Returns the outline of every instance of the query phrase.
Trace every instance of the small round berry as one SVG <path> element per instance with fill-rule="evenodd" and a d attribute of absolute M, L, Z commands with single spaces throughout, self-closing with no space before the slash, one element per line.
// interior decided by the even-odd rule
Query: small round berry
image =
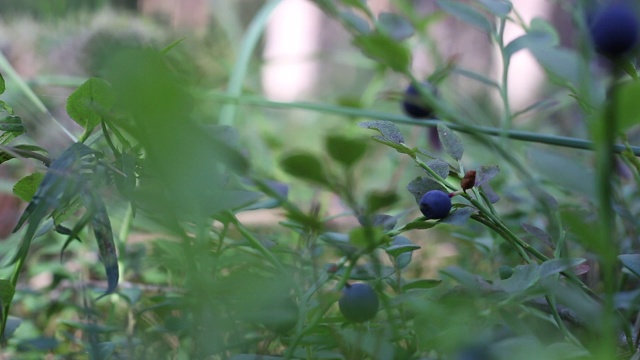
<path fill-rule="evenodd" d="M 452 203 L 450 198 L 448 194 L 442 191 L 438 190 L 431 190 L 424 194 L 421 199 L 419 204 L 420 210 L 424 216 L 428 219 L 442 219 L 448 215 L 452 207 Z"/>
<path fill-rule="evenodd" d="M 405 91 L 402 103 L 402 108 L 406 115 L 413 118 L 430 118 L 434 117 L 434 110 L 424 101 L 420 92 L 415 84 L 410 84 Z M 437 97 L 437 92 L 436 88 L 428 82 L 422 82 L 421 86 L 425 88 Z"/>
<path fill-rule="evenodd" d="M 634 8 L 624 1 L 615 1 L 599 8 L 589 19 L 589 27 L 590 35 L 596 51 L 604 55 L 613 56 L 623 55 L 627 53 L 637 46 L 639 37 L 640 27 L 638 16 Z"/>
<path fill-rule="evenodd" d="M 342 296 L 339 300 L 339 308 L 344 317 L 353 322 L 363 322 L 374 318 L 378 310 L 379 304 L 379 300 L 377 295 L 373 288 L 367 284 L 361 283 L 356 283 L 354 284 L 346 284 L 342 292 Z"/>

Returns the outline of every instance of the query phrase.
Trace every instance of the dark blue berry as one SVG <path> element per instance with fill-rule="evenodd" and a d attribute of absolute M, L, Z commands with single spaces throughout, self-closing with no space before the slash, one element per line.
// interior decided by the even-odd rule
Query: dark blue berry
<path fill-rule="evenodd" d="M 590 35 L 596 51 L 604 55 L 613 56 L 623 55 L 629 52 L 637 46 L 640 28 L 638 16 L 634 8 L 625 2 L 621 1 L 617 1 L 603 6 L 590 16 L 589 25 Z"/>
<path fill-rule="evenodd" d="M 431 190 L 424 194 L 420 201 L 419 205 L 421 213 L 428 219 L 441 219 L 447 216 L 451 210 L 452 206 L 451 200 L 448 194 L 442 191 L 438 190 Z"/>
<path fill-rule="evenodd" d="M 342 296 L 339 300 L 339 308 L 344 317 L 353 322 L 363 322 L 374 318 L 378 310 L 379 304 L 379 300 L 377 294 L 369 284 L 359 283 L 355 284 L 346 284 L 342 292 Z"/>
<path fill-rule="evenodd" d="M 406 115 L 413 118 L 430 118 L 434 117 L 434 110 L 424 101 L 420 92 L 415 84 L 410 84 L 405 91 L 402 103 L 402 108 Z M 435 95 L 437 95 L 437 91 L 429 82 L 422 82 L 422 87 L 428 91 L 431 91 Z"/>

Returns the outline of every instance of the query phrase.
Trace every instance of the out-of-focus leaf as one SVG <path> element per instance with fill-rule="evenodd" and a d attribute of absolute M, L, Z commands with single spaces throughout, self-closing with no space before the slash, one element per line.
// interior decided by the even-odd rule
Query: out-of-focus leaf
<path fill-rule="evenodd" d="M 381 209 L 392 205 L 397 202 L 399 198 L 397 193 L 393 191 L 387 191 L 383 192 L 377 191 L 372 191 L 367 193 L 366 198 L 366 205 L 367 213 L 374 213 Z"/>
<path fill-rule="evenodd" d="M 503 18 L 507 16 L 511 11 L 513 7 L 510 1 L 506 0 L 478 0 L 484 7 L 494 15 L 498 17 Z"/>
<path fill-rule="evenodd" d="M 12 316 L 8 316 L 6 325 L 4 333 L 1 340 L 5 340 L 11 338 L 11 337 L 15 332 L 22 322 L 22 319 L 17 317 Z"/>
<path fill-rule="evenodd" d="M 388 36 L 378 33 L 370 33 L 372 34 L 358 35 L 353 39 L 353 43 L 362 50 L 365 55 L 385 65 L 398 72 L 404 72 L 408 71 L 411 59 L 411 53 L 403 44 Z"/>
<path fill-rule="evenodd" d="M 298 153 L 287 154 L 280 160 L 280 164 L 283 170 L 292 176 L 326 186 L 331 186 L 327 173 L 322 163 L 315 155 L 305 152 L 296 152 Z"/>
<path fill-rule="evenodd" d="M 640 277 L 640 254 L 622 254 L 618 256 L 618 257 L 624 267 L 631 271 L 635 276 Z"/>
<path fill-rule="evenodd" d="M 354 29 L 361 34 L 367 34 L 371 32 L 371 28 L 369 22 L 364 18 L 360 16 L 349 10 L 344 11 L 340 12 L 339 17 L 349 26 Z"/>
<path fill-rule="evenodd" d="M 511 41 L 504 49 L 505 57 L 509 58 L 519 51 L 525 49 L 534 47 L 543 48 L 545 47 L 552 48 L 557 45 L 559 41 L 559 37 L 552 26 L 542 20 L 533 23 L 537 24 L 537 28 L 530 29 L 529 32 Z"/>
<path fill-rule="evenodd" d="M 435 287 L 441 284 L 443 280 L 431 279 L 418 279 L 420 280 L 415 280 L 407 283 L 402 286 L 403 291 L 405 291 L 415 289 L 427 289 Z"/>
<path fill-rule="evenodd" d="M 618 87 L 615 99 L 615 110 L 618 117 L 618 130 L 622 132 L 628 131 L 632 127 L 640 123 L 640 100 L 640 82 L 636 81 L 628 81 Z M 599 121 L 610 121 L 607 119 L 603 118 Z"/>
<path fill-rule="evenodd" d="M 587 66 L 582 58 L 574 51 L 567 48 L 553 47 L 541 44 L 536 44 L 528 47 L 536 59 L 547 71 L 561 79 L 571 84 L 580 84 L 580 69 L 587 68 Z"/>
<path fill-rule="evenodd" d="M 570 191 L 580 193 L 589 197 L 594 198 L 595 192 L 594 175 L 588 170 L 588 167 L 577 162 L 576 159 L 567 157 L 563 155 L 544 150 L 536 149 L 532 149 L 529 153 L 530 162 L 533 168 L 537 170 L 539 175 L 546 177 L 558 186 Z"/>
<path fill-rule="evenodd" d="M 484 165 L 476 170 L 476 175 L 475 182 L 474 186 L 478 187 L 486 183 L 492 179 L 498 174 L 500 170 L 498 166 L 496 165 L 484 166 Z"/>
<path fill-rule="evenodd" d="M 396 244 L 392 243 L 392 245 L 384 249 L 386 253 L 393 257 L 397 257 L 402 254 L 409 253 L 407 252 L 412 252 L 421 248 L 419 245 L 416 245 L 409 242 L 408 244 Z"/>
<path fill-rule="evenodd" d="M 67 99 L 66 110 L 69 115 L 74 121 L 87 130 L 91 130 L 102 121 L 103 114 L 111 109 L 115 102 L 115 97 L 110 85 L 106 81 L 96 78 L 90 78 L 73 92 Z"/>
<path fill-rule="evenodd" d="M 362 215 L 358 217 L 358 220 L 361 226 L 380 226 L 386 231 L 393 229 L 397 223 L 397 219 L 396 217 L 384 214 L 375 214 L 371 215 Z"/>
<path fill-rule="evenodd" d="M 461 160 L 464 152 L 464 149 L 461 141 L 457 134 L 455 134 L 452 130 L 442 123 L 438 123 L 437 127 L 438 135 L 445 150 L 450 156 L 456 160 Z"/>
<path fill-rule="evenodd" d="M 331 158 L 339 162 L 346 167 L 352 166 L 360 160 L 366 151 L 368 142 L 362 139 L 344 136 L 342 135 L 328 135 L 325 140 L 325 147 Z"/>
<path fill-rule="evenodd" d="M 493 31 L 493 27 L 486 17 L 481 12 L 470 6 L 461 2 L 445 0 L 437 0 L 437 4 L 442 10 L 464 22 L 470 25 L 474 26 L 483 31 L 490 33 Z"/>
<path fill-rule="evenodd" d="M 36 351 L 44 352 L 45 351 L 51 351 L 58 347 L 59 343 L 55 338 L 47 337 L 38 337 L 36 338 L 26 339 L 22 339 L 18 342 L 17 346 L 18 350 L 23 352 Z"/>
<path fill-rule="evenodd" d="M 484 193 L 489 201 L 489 202 L 493 204 L 498 202 L 500 200 L 500 196 L 496 194 L 492 187 L 487 183 L 484 184 L 480 186 L 481 189 Z"/>
<path fill-rule="evenodd" d="M 15 288 L 8 279 L 0 279 L 0 308 L 7 305 L 11 303 L 12 300 L 15 293 Z"/>
<path fill-rule="evenodd" d="M 380 244 L 385 236 L 381 228 L 377 227 L 358 227 L 349 232 L 349 242 L 354 245 L 360 248 L 365 249 L 369 249 Z"/>
<path fill-rule="evenodd" d="M 549 276 L 560 273 L 584 263 L 587 259 L 579 258 L 574 258 L 572 259 L 554 259 L 548 260 L 543 263 L 539 265 L 538 270 L 540 279 L 543 279 Z"/>
<path fill-rule="evenodd" d="M 393 238 L 390 246 L 385 249 L 390 258 L 395 265 L 399 269 L 404 269 L 411 261 L 413 252 L 421 247 L 414 244 L 407 238 L 400 235 Z"/>
<path fill-rule="evenodd" d="M 330 245 L 340 250 L 346 254 L 351 254 L 357 251 L 357 247 L 356 247 L 349 242 L 349 235 L 335 232 L 325 232 L 320 235 L 319 238 Z"/>
<path fill-rule="evenodd" d="M 535 226 L 526 223 L 522 223 L 521 226 L 526 232 L 534 236 L 552 249 L 554 249 L 555 245 L 553 244 L 551 236 L 548 233 L 541 229 Z"/>
<path fill-rule="evenodd" d="M 498 285 L 502 287 L 506 291 L 510 293 L 515 294 L 523 292 L 535 285 L 539 278 L 538 268 L 537 264 L 531 264 L 527 265 L 518 265 L 513 270 L 513 275 L 507 279 L 498 281 Z"/>
<path fill-rule="evenodd" d="M 161 54 L 165 55 L 182 42 L 182 41 L 186 39 L 184 37 L 174 41 L 162 49 L 160 51 Z"/>
<path fill-rule="evenodd" d="M 378 19 L 379 25 L 384 28 L 391 37 L 397 41 L 401 41 L 406 39 L 414 35 L 415 31 L 413 26 L 410 21 L 401 15 L 394 13 L 383 12 L 379 14 Z"/>
<path fill-rule="evenodd" d="M 4 93 L 6 89 L 5 81 L 1 73 L 0 74 L 0 94 Z"/>

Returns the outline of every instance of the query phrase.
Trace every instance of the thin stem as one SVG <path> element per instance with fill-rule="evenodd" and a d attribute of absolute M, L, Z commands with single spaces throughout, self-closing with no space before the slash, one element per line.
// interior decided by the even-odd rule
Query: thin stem
<path fill-rule="evenodd" d="M 395 123 L 426 127 L 436 127 L 438 123 L 442 123 L 453 130 L 468 134 L 479 134 L 498 137 L 505 136 L 514 140 L 585 150 L 594 150 L 595 146 L 593 142 L 587 140 L 570 137 L 540 134 L 532 132 L 513 130 L 509 130 L 505 132 L 501 129 L 493 127 L 460 124 L 436 120 L 416 120 L 403 115 L 375 111 L 307 102 L 282 102 L 270 101 L 260 97 L 246 96 L 238 97 L 217 93 L 211 93 L 212 97 L 218 101 L 283 109 L 300 109 L 330 114 L 391 121 Z M 626 148 L 621 143 L 613 146 L 614 153 L 622 153 Z M 640 147 L 636 146 L 629 147 L 635 156 L 640 156 Z"/>
<path fill-rule="evenodd" d="M 52 122 L 68 137 L 74 142 L 77 142 L 77 138 L 66 129 L 48 110 L 44 104 L 23 79 L 15 70 L 1 51 L 0 52 L 0 71 L 5 74 L 16 84 L 18 89 L 33 103 L 40 112 Z"/>
<path fill-rule="evenodd" d="M 268 19 L 271 13 L 282 0 L 271 0 L 264 4 L 263 6 L 253 19 L 242 41 L 238 57 L 236 61 L 228 84 L 227 95 L 231 97 L 241 96 L 243 83 L 247 73 L 251 57 L 254 52 L 263 33 Z M 237 104 L 229 103 L 222 108 L 220 115 L 220 124 L 232 126 L 235 121 Z"/>

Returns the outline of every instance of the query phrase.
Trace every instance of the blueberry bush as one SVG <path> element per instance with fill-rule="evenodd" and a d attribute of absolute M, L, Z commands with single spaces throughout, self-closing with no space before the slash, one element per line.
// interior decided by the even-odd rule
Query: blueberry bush
<path fill-rule="evenodd" d="M 196 61 L 190 61 L 189 37 L 159 46 L 118 45 L 102 51 L 91 74 L 75 83 L 64 108 L 74 127 L 46 117 L 70 141 L 60 150 L 30 133 L 30 113 L 17 111 L 12 102 L 18 92 L 37 110 L 46 113 L 46 105 L 4 57 L 0 56 L 0 164 L 21 175 L 9 188 L 26 206 L 4 242 L 0 283 L 1 350 L 12 358 L 181 359 L 638 359 L 640 338 L 640 168 L 638 140 L 640 84 L 636 70 L 639 10 L 636 3 L 573 1 L 559 5 L 570 16 L 575 42 L 565 46 L 553 25 L 540 17 L 526 23 L 509 0 L 438 0 L 434 14 L 419 14 L 412 1 L 394 0 L 394 12 L 374 13 L 365 0 L 313 0 L 315 5 L 350 33 L 353 53 L 375 68 L 370 86 L 383 102 L 365 97 L 349 102 L 274 102 L 260 96 L 249 80 L 251 63 L 267 19 L 280 0 L 265 1 L 246 32 L 230 72 L 215 86 L 204 82 Z M 431 27 L 452 18 L 488 37 L 499 52 L 501 71 L 497 80 L 465 68 L 433 51 L 434 69 L 426 79 L 412 72 L 412 47 L 430 41 Z M 523 109 L 512 108 L 507 81 L 512 55 L 527 50 L 544 70 L 548 84 L 541 98 Z M 262 121 L 276 128 L 282 113 L 315 114 L 337 126 L 323 132 L 316 124 L 299 136 L 320 146 L 297 147 L 289 131 L 256 137 Z M 500 99 L 494 104 L 464 96 L 465 87 L 457 88 L 459 78 L 477 83 Z M 275 214 L 279 217 L 257 225 L 246 220 L 249 214 Z M 34 288 L 30 281 L 44 273 L 52 275 L 46 287 Z M 523 35 L 506 42 L 506 26 L 522 27 Z M 549 120 L 571 122 L 568 130 L 548 125 Z M 380 82 L 394 84 L 391 92 L 377 87 Z M 337 201 L 340 212 L 328 213 Z"/>

